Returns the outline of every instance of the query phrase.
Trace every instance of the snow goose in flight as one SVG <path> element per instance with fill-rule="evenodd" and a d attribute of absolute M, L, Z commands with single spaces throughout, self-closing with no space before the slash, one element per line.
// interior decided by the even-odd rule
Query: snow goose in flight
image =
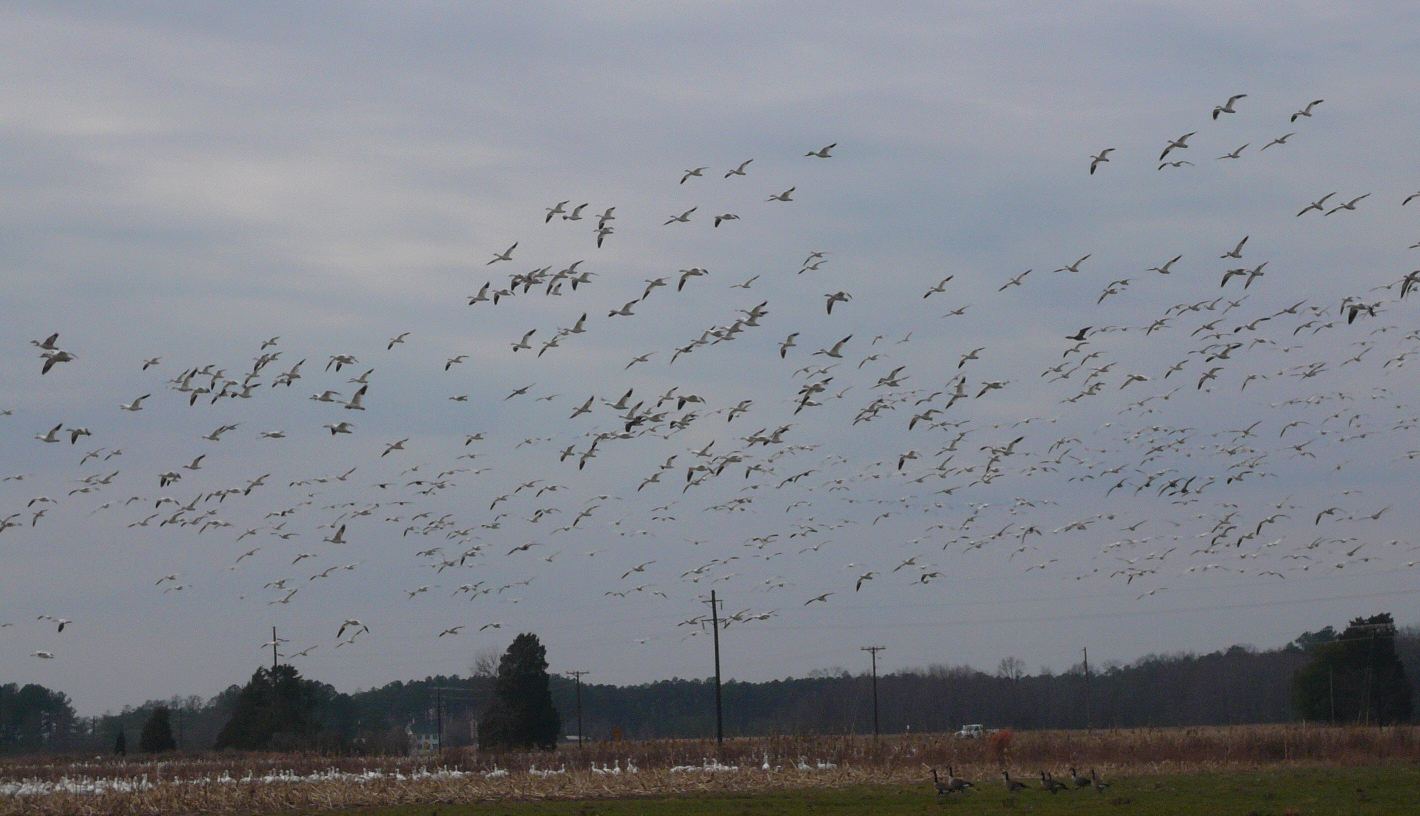
<path fill-rule="evenodd" d="M 521 349 L 531 349 L 530 343 L 528 342 L 531 337 L 536 331 L 536 329 L 527 331 L 518 342 L 510 344 L 514 352 L 515 352 Z"/>
<path fill-rule="evenodd" d="M 775 195 L 771 195 L 767 201 L 776 201 L 789 202 L 793 201 L 791 194 L 797 187 L 792 187 L 782 193 Z"/>
<path fill-rule="evenodd" d="M 1180 254 L 1162 265 L 1157 267 L 1150 268 L 1145 271 L 1154 271 L 1163 274 L 1170 274 L 1170 267 L 1176 262 L 1182 258 L 1182 255 Z"/>
<path fill-rule="evenodd" d="M 662 225 L 667 225 L 678 222 L 681 223 L 689 223 L 689 216 L 699 208 L 697 207 L 693 207 L 678 216 L 672 216 Z"/>
<path fill-rule="evenodd" d="M 1168 144 L 1158 158 L 1161 163 L 1173 149 L 1187 149 L 1187 140 L 1197 132 L 1190 132 L 1184 134 L 1176 139 L 1170 140 Z"/>
<path fill-rule="evenodd" d="M 142 410 L 142 401 L 152 395 L 150 394 L 145 394 L 126 404 L 120 404 L 120 409 L 128 411 L 137 411 Z"/>
<path fill-rule="evenodd" d="M 356 634 L 363 632 L 367 633 L 371 631 L 367 625 L 356 619 L 347 619 L 342 624 L 337 633 L 337 640 L 342 637 L 347 629 L 354 629 Z"/>
<path fill-rule="evenodd" d="M 679 183 L 684 184 L 690 177 L 702 177 L 703 171 L 710 168 L 706 167 L 699 167 L 685 171 Z"/>
<path fill-rule="evenodd" d="M 552 207 L 546 208 L 547 214 L 545 218 L 545 223 L 549 223 L 555 215 L 565 214 L 564 206 L 571 200 L 565 200 Z"/>
<path fill-rule="evenodd" d="M 828 349 L 821 349 L 813 353 L 815 355 L 822 354 L 837 359 L 842 357 L 842 350 L 844 345 L 854 336 L 851 334 L 836 343 Z"/>
<path fill-rule="evenodd" d="M 1334 191 L 1312 202 L 1297 213 L 1297 218 L 1309 211 L 1314 209 L 1321 212 L 1325 213 L 1324 209 L 1324 205 L 1327 200 L 1337 193 Z"/>
<path fill-rule="evenodd" d="M 1099 164 L 1111 161 L 1107 157 L 1109 153 L 1114 151 L 1116 148 L 1105 148 L 1097 155 L 1092 156 L 1089 172 L 1093 176 Z"/>
<path fill-rule="evenodd" d="M 343 406 L 345 409 L 364 410 L 362 402 L 363 397 L 368 389 L 368 385 L 362 385 L 348 401 Z"/>
<path fill-rule="evenodd" d="M 1354 211 L 1356 204 L 1371 194 L 1367 193 L 1333 208 L 1324 214 L 1328 216 L 1342 210 L 1349 210 Z"/>
<path fill-rule="evenodd" d="M 935 286 L 930 288 L 923 296 L 924 299 L 935 293 L 943 293 L 947 283 L 954 279 L 954 275 L 949 275 L 938 284 Z"/>
<path fill-rule="evenodd" d="M 829 151 L 836 146 L 837 142 L 826 146 L 816 151 L 811 151 L 805 154 L 806 157 L 831 158 Z"/>
<path fill-rule="evenodd" d="M 487 266 L 499 261 L 512 261 L 511 254 L 518 244 L 516 241 L 515 243 L 502 253 L 495 253 L 493 259 L 489 261 Z"/>
<path fill-rule="evenodd" d="M 1317 105 L 1321 104 L 1324 100 L 1319 99 L 1309 103 L 1303 108 L 1293 114 L 1290 119 L 1291 122 L 1295 122 L 1299 117 L 1312 117 L 1312 109 Z"/>
<path fill-rule="evenodd" d="M 1217 120 L 1220 114 L 1225 113 L 1231 114 L 1236 112 L 1233 106 L 1239 99 L 1246 98 L 1247 94 L 1238 94 L 1230 97 L 1225 104 L 1217 106 L 1212 110 L 1212 119 Z"/>
<path fill-rule="evenodd" d="M 753 159 L 749 159 L 739 164 L 738 167 L 732 169 L 725 173 L 725 179 L 735 175 L 742 176 L 746 175 L 745 168 L 746 170 L 747 165 L 753 161 Z"/>
<path fill-rule="evenodd" d="M 61 350 L 46 350 L 40 355 L 46 359 L 42 367 L 42 374 L 47 374 L 56 363 L 72 361 L 78 358 L 69 352 Z"/>
<path fill-rule="evenodd" d="M 1242 255 L 1241 253 L 1244 245 L 1250 236 L 1244 236 L 1231 251 L 1226 252 L 1220 256 L 1220 259 L 1230 258 L 1241 259 Z"/>
<path fill-rule="evenodd" d="M 1289 133 L 1276 138 L 1261 148 L 1259 152 L 1264 151 L 1269 147 L 1275 145 L 1284 145 L 1290 137 L 1294 135 L 1294 133 Z"/>

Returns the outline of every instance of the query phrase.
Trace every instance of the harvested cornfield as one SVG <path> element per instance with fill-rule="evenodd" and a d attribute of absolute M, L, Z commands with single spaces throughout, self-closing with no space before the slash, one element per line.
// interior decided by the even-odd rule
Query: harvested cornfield
<path fill-rule="evenodd" d="M 0 762 L 0 815 L 195 814 L 248 814 L 415 804 L 444 804 L 518 800 L 583 799 L 922 783 L 932 769 L 952 765 L 960 776 L 995 783 L 1004 768 L 1025 779 L 1046 770 L 1061 776 L 1069 765 L 1093 769 L 1112 780 L 1186 772 L 1251 771 L 1265 768 L 1376 764 L 1420 759 L 1420 732 L 1410 726 L 1379 729 L 1284 726 L 1241 726 L 1224 728 L 1024 732 L 1003 732 L 985 740 L 963 740 L 947 735 L 890 736 L 885 738 L 796 736 L 729 740 L 720 748 L 712 741 L 607 742 L 553 753 L 481 753 L 458 749 L 438 758 L 228 754 L 172 757 L 164 760 L 29 758 Z"/>

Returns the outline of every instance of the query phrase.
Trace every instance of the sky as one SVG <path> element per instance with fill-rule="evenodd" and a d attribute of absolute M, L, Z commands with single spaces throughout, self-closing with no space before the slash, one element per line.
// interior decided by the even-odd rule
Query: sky
<path fill-rule="evenodd" d="M 1024 659 L 1031 672 L 1131 662 L 1147 654 L 1285 645 L 1299 634 L 1385 610 L 1416 624 L 1418 327 L 1409 276 L 1420 258 L 1417 77 L 1420 12 L 1403 3 L 905 4 L 643 3 L 425 4 L 12 3 L 0 11 L 0 528 L 0 682 L 37 683 L 68 693 L 82 715 L 240 684 L 277 649 L 306 675 L 347 692 L 434 674 L 460 674 L 523 631 L 539 634 L 553 672 L 587 671 L 586 682 L 632 684 L 713 674 L 708 598 L 718 598 L 724 676 L 753 681 L 867 667 L 873 645 L 882 671 Z"/>

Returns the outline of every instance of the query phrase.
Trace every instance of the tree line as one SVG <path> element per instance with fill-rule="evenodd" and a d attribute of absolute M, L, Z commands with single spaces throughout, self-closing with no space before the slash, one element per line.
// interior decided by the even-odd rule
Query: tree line
<path fill-rule="evenodd" d="M 968 722 L 1027 729 L 1224 725 L 1308 721 L 1347 724 L 1385 724 L 1412 720 L 1411 701 L 1420 685 L 1420 626 L 1397 631 L 1389 614 L 1353 619 L 1346 628 L 1306 632 L 1284 647 L 1266 651 L 1240 645 L 1208 654 L 1149 654 L 1129 664 L 1074 665 L 1059 673 L 1043 667 L 1032 675 L 1019 658 L 1004 658 L 993 671 L 937 664 L 879 675 L 877 700 L 882 733 L 953 731 Z M 406 751 L 411 735 L 441 733 L 445 747 L 493 743 L 543 748 L 578 730 L 578 689 L 571 678 L 547 675 L 545 651 L 534 635 L 520 635 L 498 661 L 481 655 L 469 676 L 435 676 L 345 694 L 286 665 L 258 669 L 244 686 L 234 685 L 207 700 L 194 696 L 152 702 L 96 717 L 77 718 L 66 695 L 37 685 L 0 685 L 0 754 L 181 749 L 314 750 L 383 753 Z M 792 733 L 871 734 L 874 703 L 870 676 L 837 668 L 813 672 L 810 676 L 756 683 L 729 681 L 722 688 L 725 734 L 748 736 Z M 581 683 L 580 712 L 587 740 L 714 737 L 714 680 L 677 678 L 632 686 Z"/>

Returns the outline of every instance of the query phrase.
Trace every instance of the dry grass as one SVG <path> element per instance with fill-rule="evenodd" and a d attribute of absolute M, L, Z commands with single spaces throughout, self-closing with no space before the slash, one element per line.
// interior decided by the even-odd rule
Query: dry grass
<path fill-rule="evenodd" d="M 607 742 L 553 753 L 484 753 L 451 750 L 444 758 L 354 757 L 307 755 L 201 755 L 165 761 L 132 761 L 119 758 L 27 758 L 0 762 L 0 804 L 0 816 L 96 816 L 100 814 L 244 814 L 415 804 L 446 804 L 512 800 L 579 799 L 922 782 L 930 768 L 952 764 L 962 776 L 993 782 L 1003 767 L 1024 778 L 1071 765 L 1098 769 L 1109 779 L 1182 772 L 1247 770 L 1322 765 L 1367 765 L 1420 758 L 1420 730 L 1410 727 L 1375 729 L 1284 726 L 1216 728 L 1019 732 L 984 740 L 960 740 L 948 735 L 895 736 L 886 738 L 794 736 L 730 740 L 719 750 L 712 741 Z"/>

